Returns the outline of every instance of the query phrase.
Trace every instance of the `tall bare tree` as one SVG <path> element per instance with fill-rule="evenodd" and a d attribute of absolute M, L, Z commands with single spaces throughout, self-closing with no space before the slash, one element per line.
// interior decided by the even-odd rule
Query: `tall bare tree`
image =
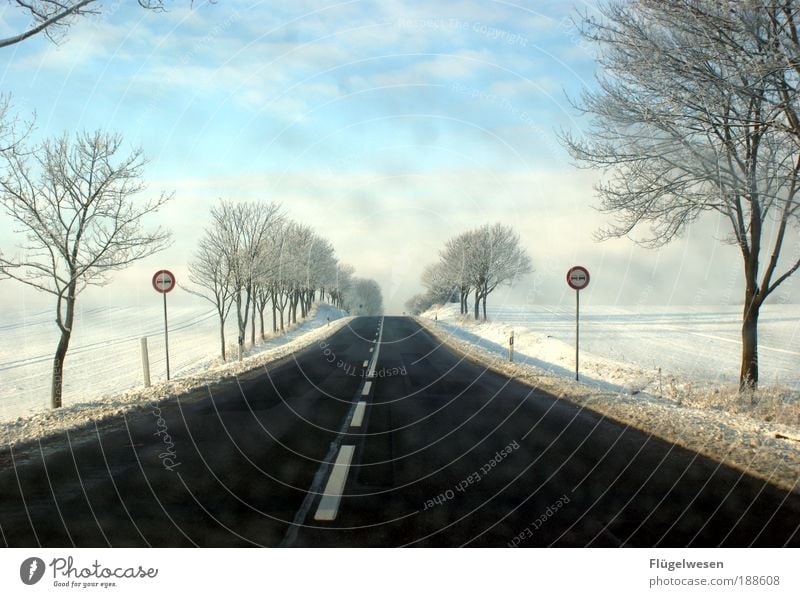
<path fill-rule="evenodd" d="M 440 260 L 443 272 L 447 272 L 448 284 L 458 286 L 460 301 L 460 314 L 467 314 L 469 297 L 473 282 L 470 272 L 469 261 L 470 253 L 469 248 L 470 234 L 465 233 L 448 240 L 440 255 Z"/>
<path fill-rule="evenodd" d="M 231 274 L 219 236 L 214 229 L 210 228 L 206 230 L 195 253 L 193 261 L 189 265 L 189 280 L 195 287 L 184 287 L 187 291 L 208 301 L 214 305 L 218 317 L 220 341 L 220 352 L 223 362 L 227 358 L 226 350 L 225 325 L 234 299 L 231 282 Z"/>
<path fill-rule="evenodd" d="M 578 108 L 591 117 L 591 126 L 583 139 L 564 134 L 565 145 L 580 164 L 606 171 L 606 179 L 596 187 L 602 210 L 614 215 L 618 221 L 599 234 L 600 238 L 628 236 L 646 226 L 646 233 L 637 240 L 646 246 L 660 246 L 671 241 L 706 212 L 716 212 L 730 223 L 730 241 L 741 250 L 745 281 L 742 330 L 741 388 L 756 386 L 758 379 L 758 316 L 766 298 L 800 267 L 798 256 L 780 259 L 788 228 L 798 224 L 798 188 L 800 168 L 800 139 L 796 16 L 800 5 L 796 0 L 724 2 L 712 0 L 680 0 L 668 3 L 643 0 L 636 2 L 606 2 L 599 7 L 602 18 L 585 19 L 580 23 L 584 37 L 597 45 L 602 72 L 597 90 L 585 92 Z M 768 250 L 770 258 L 762 269 L 761 255 Z"/>
<path fill-rule="evenodd" d="M 0 255 L 0 273 L 53 296 L 56 300 L 56 322 L 61 335 L 54 355 L 51 394 L 51 407 L 61 407 L 64 364 L 72 333 L 77 296 L 89 285 L 102 285 L 108 282 L 113 271 L 121 269 L 164 248 L 169 242 L 170 234 L 160 228 L 144 231 L 143 219 L 163 206 L 172 196 L 163 194 L 149 201 L 139 197 L 144 190 L 142 174 L 146 162 L 140 149 L 122 156 L 122 138 L 118 135 L 99 132 L 79 134 L 73 139 L 66 135 L 31 149 L 2 152 L 3 171 L 0 175 L 0 204 L 25 239 L 14 256 Z"/>

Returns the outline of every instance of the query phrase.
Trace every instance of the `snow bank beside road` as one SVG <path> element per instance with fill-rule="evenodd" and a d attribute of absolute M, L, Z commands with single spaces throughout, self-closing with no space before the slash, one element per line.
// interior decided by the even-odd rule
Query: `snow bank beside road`
<path fill-rule="evenodd" d="M 533 330 L 515 325 L 515 363 L 508 363 L 509 324 L 498 321 L 478 324 L 460 317 L 457 308 L 447 307 L 426 312 L 417 319 L 443 342 L 492 369 L 626 424 L 665 439 L 788 489 L 798 490 L 800 479 L 800 443 L 798 439 L 798 410 L 800 406 L 796 391 L 776 388 L 760 391 L 754 405 L 747 405 L 747 398 L 707 381 L 701 381 L 662 371 L 660 392 L 657 373 L 586 352 L 581 355 L 582 383 L 574 381 L 574 347 L 548 334 L 546 329 Z M 698 355 L 698 346 L 686 345 L 685 350 L 692 355 Z M 768 408 L 759 410 L 759 403 L 771 402 Z M 438 314 L 438 324 L 431 319 Z"/>
<path fill-rule="evenodd" d="M 159 402 L 177 394 L 185 393 L 262 366 L 303 349 L 330 336 L 350 322 L 354 318 L 345 316 L 341 310 L 322 304 L 313 308 L 308 319 L 298 324 L 283 335 L 274 337 L 252 349 L 243 360 L 221 363 L 215 358 L 199 361 L 187 372 L 169 382 L 163 382 L 150 387 L 104 396 L 98 399 L 78 402 L 55 410 L 47 410 L 28 416 L 21 417 L 0 425 L 0 438 L 6 446 L 37 439 L 65 430 L 85 426 L 99 420 L 143 408 L 154 402 Z"/>

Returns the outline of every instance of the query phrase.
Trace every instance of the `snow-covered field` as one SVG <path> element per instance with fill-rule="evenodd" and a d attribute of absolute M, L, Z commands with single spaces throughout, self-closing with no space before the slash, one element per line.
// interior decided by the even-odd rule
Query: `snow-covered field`
<path fill-rule="evenodd" d="M 673 307 L 630 310 L 592 307 L 581 309 L 581 382 L 574 381 L 574 312 L 546 307 L 489 309 L 489 321 L 480 324 L 459 315 L 457 304 L 431 308 L 418 319 L 441 340 L 491 368 L 574 403 L 737 468 L 793 491 L 800 491 L 800 311 L 799 305 L 768 306 L 762 311 L 760 327 L 761 385 L 755 394 L 739 394 L 737 379 L 739 359 L 739 314 L 736 308 L 695 309 L 689 310 Z M 508 340 L 513 329 L 515 337 L 515 363 L 508 362 Z"/>
<path fill-rule="evenodd" d="M 609 390 L 640 390 L 658 383 L 658 369 L 662 371 L 662 391 L 667 380 L 718 386 L 737 384 L 741 353 L 740 326 L 742 310 L 738 307 L 655 307 L 635 308 L 581 306 L 581 381 Z M 460 317 L 457 304 L 429 309 L 422 317 L 432 318 L 436 315 L 455 334 L 464 339 L 481 339 L 484 345 L 506 354 L 510 332 L 514 331 L 517 359 L 565 377 L 574 377 L 575 345 L 575 306 L 488 307 L 488 322 L 477 325 L 469 317 Z M 800 391 L 800 305 L 768 305 L 762 309 L 759 325 L 760 380 L 763 385 L 781 385 Z"/>
<path fill-rule="evenodd" d="M 68 407 L 143 387 L 140 338 L 147 337 L 152 384 L 166 380 L 163 334 L 163 310 L 159 301 L 146 306 L 108 307 L 82 309 L 79 302 L 72 340 L 65 364 L 63 404 Z M 0 328 L 0 423 L 45 410 L 49 407 L 52 360 L 58 337 L 53 310 L 5 312 Z M 183 295 L 180 301 L 173 299 L 169 307 L 170 372 L 172 380 L 179 380 L 219 365 L 219 336 L 216 312 L 206 303 Z M 248 354 L 256 355 L 287 345 L 300 335 L 343 316 L 340 310 L 321 304 L 313 310 L 310 318 L 288 333 L 257 344 Z M 230 360 L 236 339 L 235 314 L 231 314 L 226 331 Z M 265 327 L 271 330 L 271 313 Z"/>

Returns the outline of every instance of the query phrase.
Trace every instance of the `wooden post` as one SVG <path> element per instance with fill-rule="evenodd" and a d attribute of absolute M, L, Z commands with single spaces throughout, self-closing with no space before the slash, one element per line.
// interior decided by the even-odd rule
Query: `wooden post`
<path fill-rule="evenodd" d="M 144 387 L 148 389 L 151 385 L 150 374 L 149 355 L 148 353 L 147 338 L 143 336 L 140 340 L 141 353 L 142 367 L 143 371 Z"/>

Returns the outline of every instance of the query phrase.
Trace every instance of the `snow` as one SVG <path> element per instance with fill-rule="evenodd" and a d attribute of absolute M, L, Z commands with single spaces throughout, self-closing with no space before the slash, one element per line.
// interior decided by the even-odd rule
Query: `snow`
<path fill-rule="evenodd" d="M 254 368 L 297 351 L 332 334 L 352 320 L 340 310 L 325 304 L 315 305 L 306 320 L 288 328 L 285 334 L 272 337 L 250 349 L 243 360 L 223 363 L 219 355 L 219 339 L 215 313 L 200 302 L 170 309 L 170 340 L 171 382 L 164 380 L 163 336 L 158 324 L 163 315 L 162 309 L 132 307 L 91 309 L 81 312 L 65 367 L 65 391 L 62 409 L 49 410 L 49 386 L 52 355 L 47 351 L 55 344 L 51 312 L 25 313 L 0 327 L 0 371 L 3 375 L 0 390 L 0 421 L 5 423 L 2 430 L 4 443 L 13 444 L 112 415 L 116 415 L 146 403 L 212 383 L 222 378 Z M 139 338 L 148 334 L 152 385 L 148 390 L 143 388 Z M 229 359 L 235 354 L 231 345 Z M 230 337 L 235 338 L 235 331 L 231 330 Z"/>
<path fill-rule="evenodd" d="M 581 354 L 581 377 L 585 383 L 613 391 L 641 390 L 657 381 L 659 368 L 680 379 L 708 385 L 737 383 L 741 349 L 740 336 L 741 309 L 737 307 L 707 308 L 654 307 L 630 309 L 615 307 L 582 307 L 580 326 Z M 477 325 L 469 318 L 460 318 L 457 305 L 448 305 L 428 311 L 423 317 L 432 318 L 438 311 L 439 321 L 460 324 L 449 329 L 463 338 L 477 337 L 495 344 L 505 355 L 511 330 L 515 335 L 515 347 L 520 359 L 562 376 L 574 378 L 575 344 L 575 308 L 542 306 L 488 308 L 488 322 Z M 759 325 L 760 381 L 765 384 L 781 384 L 800 391 L 800 305 L 768 305 L 763 309 Z"/>
<path fill-rule="evenodd" d="M 488 310 L 488 322 L 476 322 L 469 316 L 461 316 L 457 305 L 434 306 L 418 318 L 438 338 L 489 367 L 619 421 L 692 449 L 795 491 L 800 477 L 800 367 L 800 305 L 769 305 L 763 309 L 759 326 L 761 388 L 753 395 L 740 394 L 737 387 L 740 346 L 738 337 L 741 313 L 738 308 L 705 308 L 655 307 L 628 309 L 617 307 L 581 307 L 580 383 L 575 381 L 575 309 L 544 306 L 504 306 Z M 509 336 L 514 331 L 514 364 L 508 361 Z"/>

